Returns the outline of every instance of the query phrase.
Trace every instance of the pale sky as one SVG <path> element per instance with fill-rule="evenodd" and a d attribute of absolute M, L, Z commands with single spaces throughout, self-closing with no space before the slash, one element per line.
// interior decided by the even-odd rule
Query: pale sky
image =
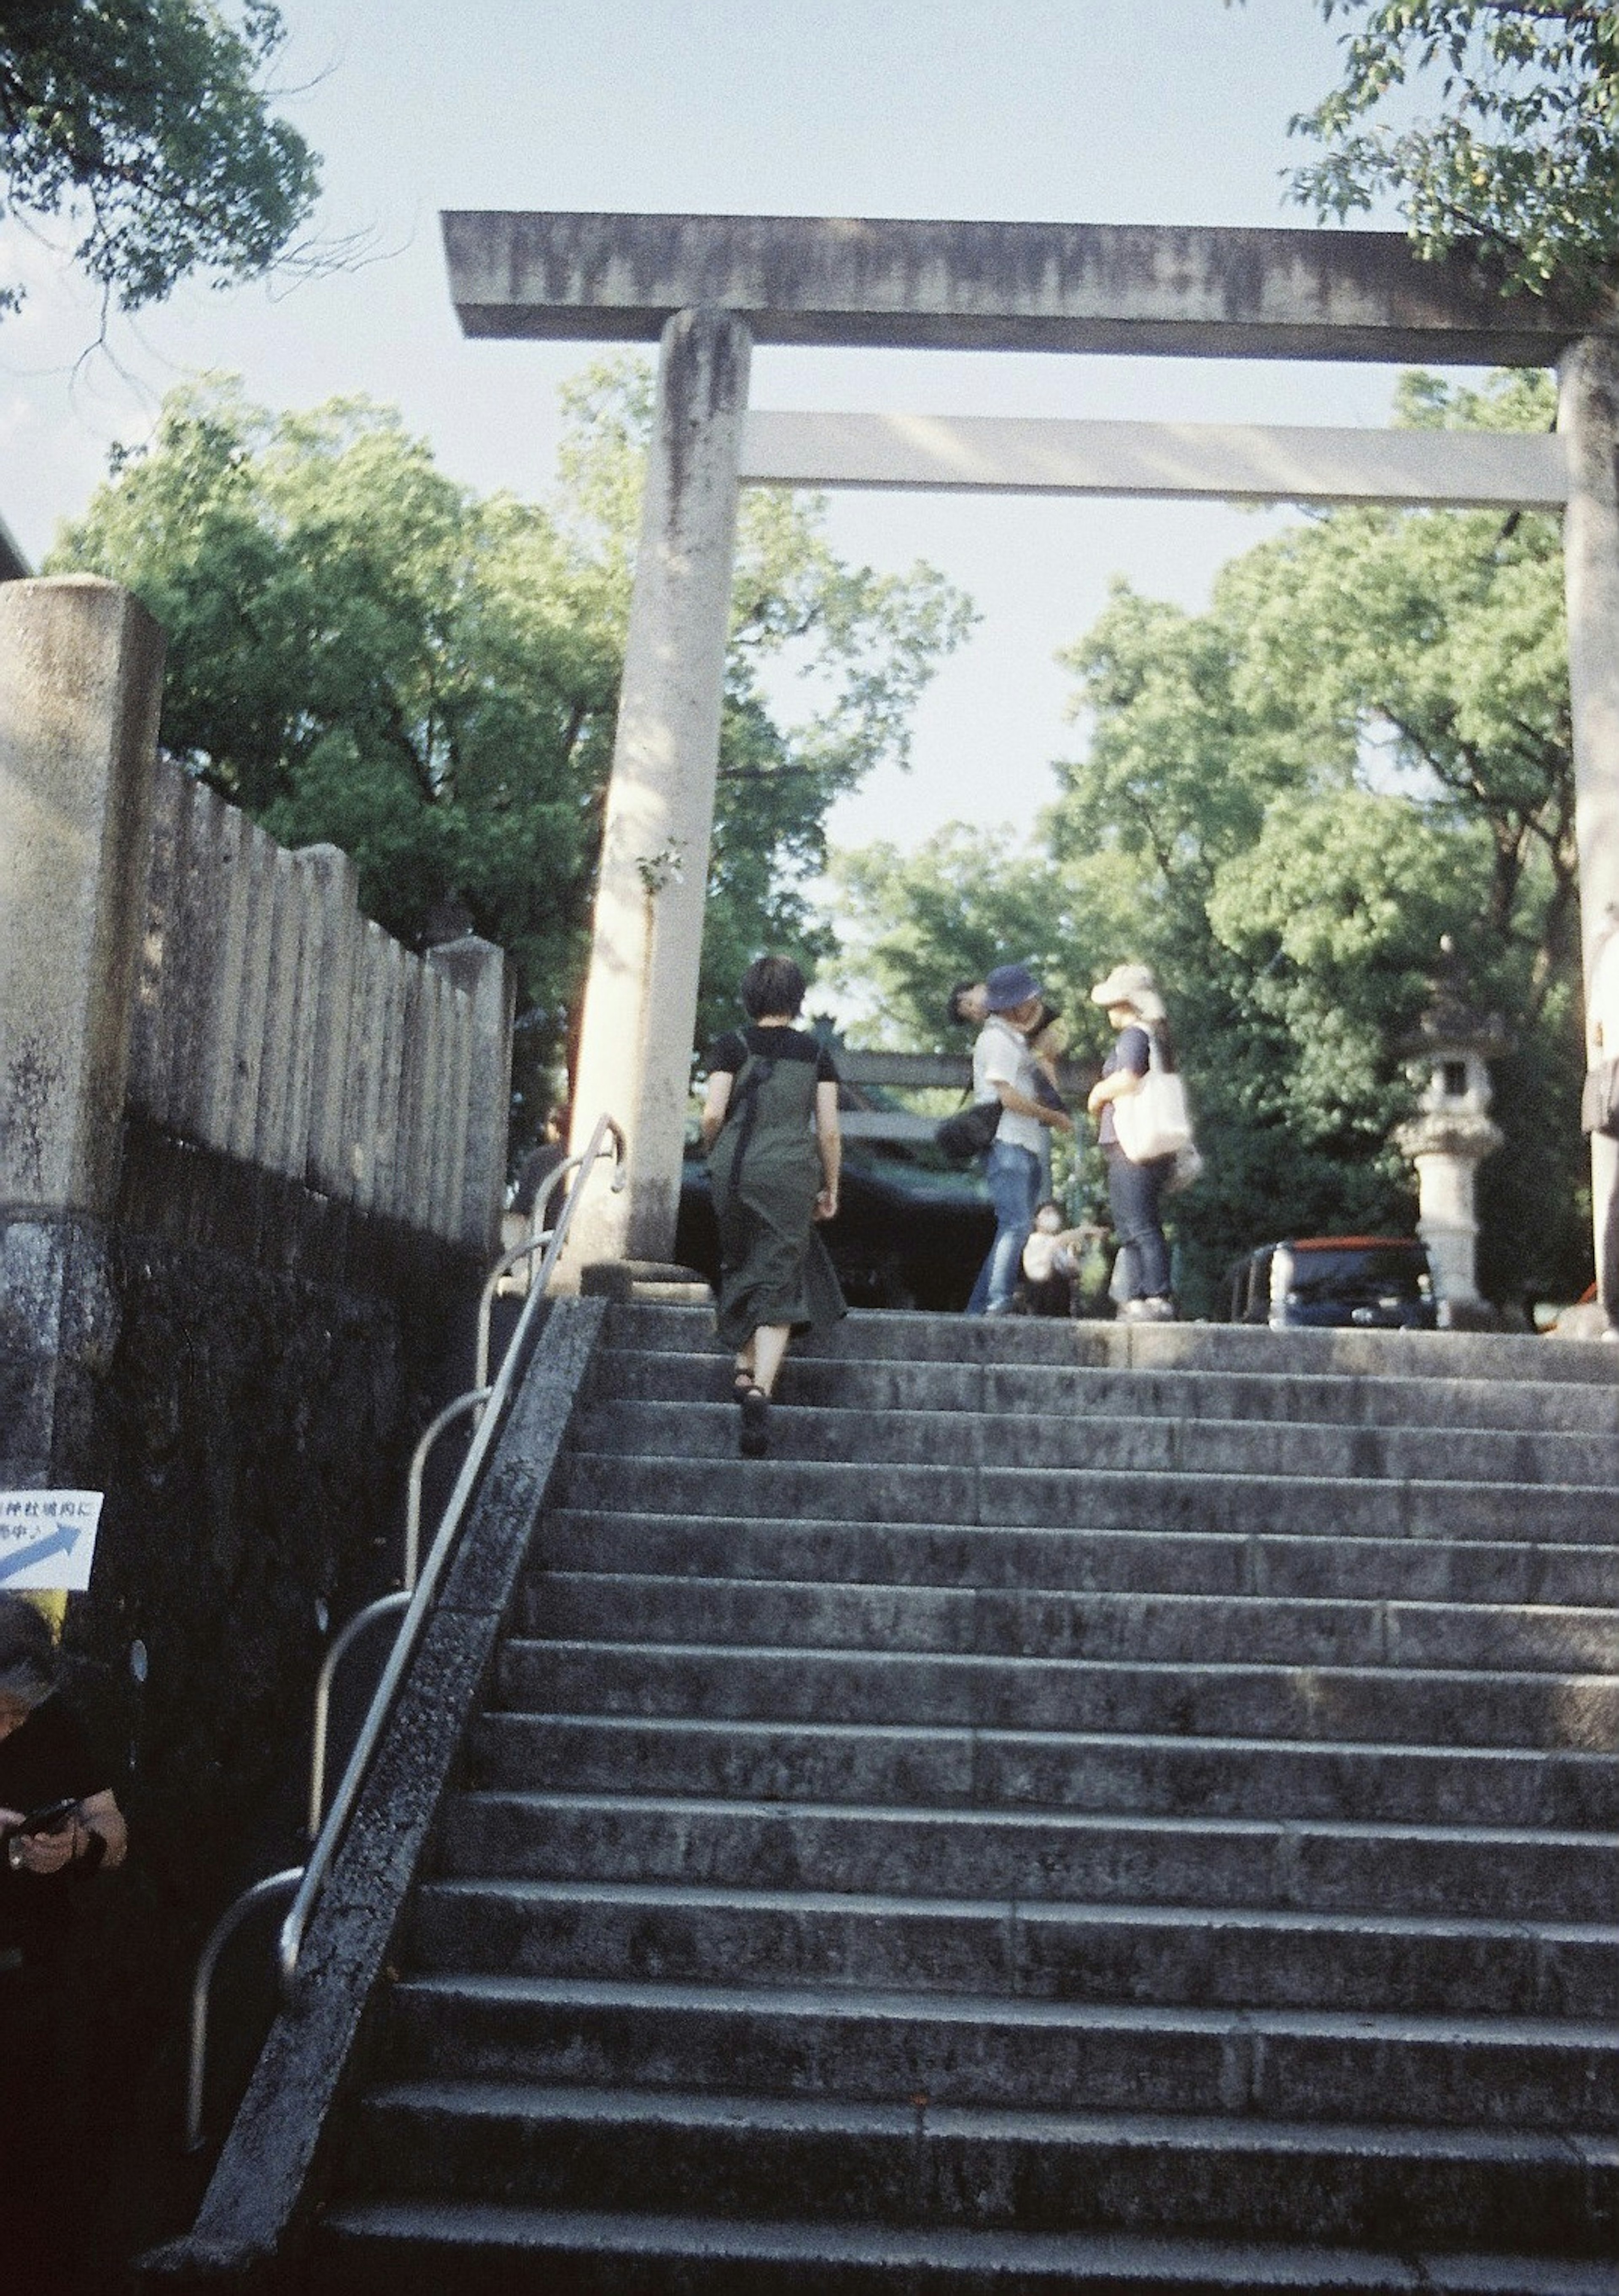
<path fill-rule="evenodd" d="M 188 372 L 240 372 L 251 396 L 281 408 L 356 391 L 397 404 L 454 476 L 481 489 L 539 494 L 552 477 L 558 383 L 597 354 L 588 346 L 463 341 L 448 302 L 436 218 L 441 207 L 516 207 L 1265 225 L 1307 220 L 1284 203 L 1280 172 L 1304 150 L 1286 136 L 1286 120 L 1332 83 L 1335 35 L 1299 0 L 281 0 L 293 37 L 282 62 L 289 111 L 325 160 L 321 231 L 366 235 L 372 253 L 359 267 L 296 286 L 181 292 L 168 308 L 113 325 L 110 352 L 83 354 L 97 331 L 94 299 L 38 243 L 0 232 L 7 275 L 26 275 L 30 296 L 20 317 L 0 319 L 0 513 L 35 561 L 102 475 L 108 442 L 143 437 L 163 390 Z M 1062 713 L 1069 682 L 1051 658 L 1100 612 L 1111 574 L 1197 608 L 1217 567 L 1274 522 L 1216 506 L 866 495 L 833 497 L 830 532 L 841 552 L 888 570 L 924 555 L 972 594 L 985 619 L 921 707 L 912 773 L 880 775 L 833 816 L 839 842 L 889 837 L 907 846 L 951 818 L 1028 821 L 1052 793 L 1048 761 L 1075 745 Z M 763 349 L 755 356 L 755 405 L 1374 424 L 1386 419 L 1393 373 L 1370 367 L 996 355 Z"/>

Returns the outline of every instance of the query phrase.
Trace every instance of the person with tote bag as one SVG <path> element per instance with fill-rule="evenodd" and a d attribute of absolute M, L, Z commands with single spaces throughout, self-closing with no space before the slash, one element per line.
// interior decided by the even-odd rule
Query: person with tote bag
<path fill-rule="evenodd" d="M 1162 1002 L 1150 968 L 1140 964 L 1117 964 L 1091 992 L 1092 1002 L 1102 1006 L 1118 1036 L 1086 1105 L 1100 1120 L 1099 1142 L 1107 1165 L 1109 1204 L 1125 1274 L 1118 1312 L 1123 1320 L 1168 1321 L 1176 1314 L 1170 1287 L 1169 1253 L 1161 1222 L 1161 1196 L 1176 1177 L 1178 1160 L 1194 1156 L 1191 1128 Z"/>

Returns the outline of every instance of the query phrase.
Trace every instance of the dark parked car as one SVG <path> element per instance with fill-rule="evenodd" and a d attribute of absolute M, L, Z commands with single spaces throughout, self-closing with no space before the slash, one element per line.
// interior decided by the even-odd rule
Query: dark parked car
<path fill-rule="evenodd" d="M 955 1311 L 963 1308 L 993 1236 L 995 1219 L 982 1179 L 973 1171 L 941 1170 L 900 1155 L 852 1154 L 845 1151 L 838 1216 L 823 1233 L 850 1306 Z M 675 1247 L 675 1259 L 718 1283 L 718 1241 L 706 1164 L 691 1155 L 684 1166 Z"/>
<path fill-rule="evenodd" d="M 1437 1309 L 1425 1248 L 1417 1239 L 1367 1236 L 1298 1238 L 1259 1246 L 1234 1265 L 1229 1273 L 1228 1320 L 1279 1328 L 1309 1326 L 1434 1329 Z"/>

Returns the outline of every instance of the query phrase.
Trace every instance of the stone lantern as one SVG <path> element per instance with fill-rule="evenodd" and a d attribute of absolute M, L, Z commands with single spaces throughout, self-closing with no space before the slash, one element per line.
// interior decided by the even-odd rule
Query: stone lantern
<path fill-rule="evenodd" d="M 1477 1327 L 1493 1322 L 1493 1313 L 1477 1292 L 1475 1177 L 1478 1164 L 1502 1144 L 1503 1135 L 1488 1114 L 1493 1093 L 1486 1062 L 1509 1050 L 1510 1041 L 1499 1014 L 1481 1015 L 1468 1002 L 1468 982 L 1450 936 L 1443 937 L 1432 1002 L 1399 1050 L 1414 1066 L 1427 1070 L 1416 1116 L 1395 1131 L 1394 1145 L 1415 1164 L 1419 1181 L 1419 1234 L 1427 1248 L 1443 1327 Z"/>

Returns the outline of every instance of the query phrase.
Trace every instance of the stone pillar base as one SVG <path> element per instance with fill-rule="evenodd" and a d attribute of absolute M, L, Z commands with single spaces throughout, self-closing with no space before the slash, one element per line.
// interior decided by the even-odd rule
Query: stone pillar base
<path fill-rule="evenodd" d="M 1486 1332 L 1500 1332 L 1508 1328 L 1502 1311 L 1481 1297 L 1470 1300 L 1440 1300 L 1438 1311 L 1438 1326 L 1441 1330 Z"/>

